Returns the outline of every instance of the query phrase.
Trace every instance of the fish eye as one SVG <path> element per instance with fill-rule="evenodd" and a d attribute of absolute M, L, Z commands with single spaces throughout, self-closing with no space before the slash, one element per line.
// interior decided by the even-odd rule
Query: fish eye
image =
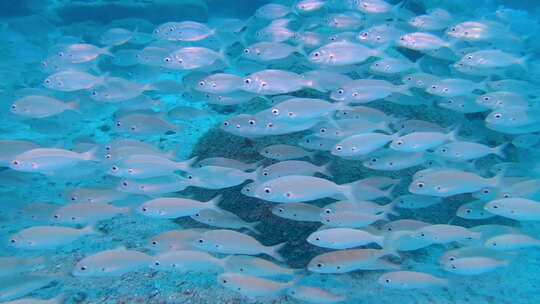
<path fill-rule="evenodd" d="M 315 57 L 319 57 L 320 55 L 320 53 L 318 52 L 316 52 L 312 55 Z"/>
<path fill-rule="evenodd" d="M 202 244 L 203 242 L 204 244 L 204 240 L 202 239 L 198 239 L 198 243 Z"/>
<path fill-rule="evenodd" d="M 483 98 L 484 101 L 489 101 L 490 99 L 490 97 L 488 96 L 486 96 L 484 97 Z"/>
<path fill-rule="evenodd" d="M 412 81 L 412 77 L 410 76 L 406 78 L 407 80 Z"/>
<path fill-rule="evenodd" d="M 229 126 L 229 122 L 228 121 L 224 121 L 223 123 L 223 127 L 224 125 L 225 127 Z"/>
<path fill-rule="evenodd" d="M 199 84 L 199 86 L 204 86 L 205 84 L 205 82 L 204 81 L 200 81 Z"/>
<path fill-rule="evenodd" d="M 255 125 L 255 120 L 252 119 L 251 121 L 250 119 L 248 123 L 251 125 Z"/>
<path fill-rule="evenodd" d="M 453 263 L 451 266 L 452 269 L 457 269 L 457 268 Z"/>
<path fill-rule="evenodd" d="M 443 88 L 443 92 L 447 92 L 450 90 L 447 88 Z"/>
<path fill-rule="evenodd" d="M 279 115 L 280 112 L 279 109 L 274 108 L 274 109 L 271 110 L 272 114 L 277 115 Z"/>
<path fill-rule="evenodd" d="M 323 266 L 323 264 L 322 263 L 318 263 L 316 266 L 319 268 L 322 268 Z"/>
<path fill-rule="evenodd" d="M 118 167 L 116 166 L 112 166 L 111 169 L 113 171 L 117 171 L 118 169 Z"/>
<path fill-rule="evenodd" d="M 435 85 L 431 86 L 431 89 L 437 89 L 437 87 L 438 86 Z"/>
<path fill-rule="evenodd" d="M 403 145 L 403 141 L 402 140 L 398 140 L 397 142 L 396 140 L 396 145 L 400 146 Z"/>
<path fill-rule="evenodd" d="M 466 57 L 466 59 L 471 60 L 473 59 L 473 57 L 469 55 L 469 56 Z"/>
<path fill-rule="evenodd" d="M 320 238 L 318 237 L 315 238 L 316 241 L 320 241 Z"/>
<path fill-rule="evenodd" d="M 145 207 L 143 207 L 140 209 L 144 212 L 148 211 L 149 210 Z"/>
<path fill-rule="evenodd" d="M 466 212 L 468 214 L 469 214 L 473 211 L 470 209 L 466 209 L 465 213 Z"/>
<path fill-rule="evenodd" d="M 116 124 L 117 127 L 119 127 L 123 124 L 122 123 L 118 121 Z"/>
<path fill-rule="evenodd" d="M 265 187 L 267 188 L 264 188 L 264 192 L 268 194 L 272 193 L 271 192 L 271 189 L 269 187 Z"/>
<path fill-rule="evenodd" d="M 328 130 L 325 128 L 321 128 L 320 131 L 322 133 L 324 133 Z"/>
<path fill-rule="evenodd" d="M 18 107 L 14 104 L 12 104 L 11 107 L 12 109 L 16 109 Z"/>
<path fill-rule="evenodd" d="M 494 208 L 492 209 L 498 209 L 499 207 L 499 206 L 495 204 L 491 206 Z"/>
<path fill-rule="evenodd" d="M 505 198 L 509 198 L 510 196 L 510 194 L 506 193 L 502 196 Z"/>
<path fill-rule="evenodd" d="M 371 162 L 377 162 L 377 158 L 373 158 L 372 157 Z"/>
<path fill-rule="evenodd" d="M 246 50 L 245 48 L 243 52 L 246 54 L 250 53 L 250 50 L 246 48 Z"/>
<path fill-rule="evenodd" d="M 340 89 L 336 92 L 339 94 L 344 94 L 344 90 L 342 89 Z"/>
<path fill-rule="evenodd" d="M 244 83 L 249 85 L 249 83 L 250 85 L 252 81 L 250 80 L 252 79 L 247 78 L 244 80 Z"/>
<path fill-rule="evenodd" d="M 44 83 L 45 82 L 47 84 L 51 84 L 52 82 L 49 78 L 45 79 Z"/>
<path fill-rule="evenodd" d="M 87 269 L 87 267 L 85 266 L 81 266 L 80 269 L 82 271 L 86 271 Z"/>
<path fill-rule="evenodd" d="M 278 208 L 278 212 L 282 212 L 281 213 L 285 211 L 283 208 Z"/>
<path fill-rule="evenodd" d="M 12 239 L 9 241 L 13 244 L 17 242 L 17 240 L 13 239 Z"/>
<path fill-rule="evenodd" d="M 456 28 L 454 27 L 455 28 L 451 28 L 452 33 L 453 32 L 456 32 Z"/>
<path fill-rule="evenodd" d="M 385 279 L 386 284 L 387 283 L 390 283 L 390 279 Z"/>
<path fill-rule="evenodd" d="M 268 174 L 268 171 L 265 171 L 261 174 L 264 176 L 268 176 L 269 172 Z"/>
<path fill-rule="evenodd" d="M 12 164 L 16 166 L 20 164 L 20 162 L 16 160 L 14 160 L 13 159 Z"/>
<path fill-rule="evenodd" d="M 342 146 L 338 145 L 338 147 L 337 145 L 335 149 L 338 151 L 340 151 L 344 148 Z"/>
<path fill-rule="evenodd" d="M 444 148 L 440 150 L 442 151 L 440 152 L 446 153 L 448 150 L 446 148 Z"/>
<path fill-rule="evenodd" d="M 224 278 L 222 281 L 223 284 L 226 284 L 227 282 L 226 278 L 225 280 Z"/>
<path fill-rule="evenodd" d="M 418 188 L 422 188 L 426 185 L 422 182 L 418 182 L 417 185 Z"/>
<path fill-rule="evenodd" d="M 165 57 L 164 60 L 164 62 L 168 63 L 171 62 L 171 58 L 167 57 Z"/>
<path fill-rule="evenodd" d="M 57 215 L 56 213 L 53 217 L 56 219 L 60 218 L 59 217 L 58 213 Z"/>
<path fill-rule="evenodd" d="M 492 116 L 495 118 L 499 119 L 503 116 L 502 115 L 501 113 L 497 113 Z"/>
<path fill-rule="evenodd" d="M 122 185 L 125 187 L 129 186 L 128 185 L 128 182 L 124 181 L 123 183 L 122 181 Z"/>

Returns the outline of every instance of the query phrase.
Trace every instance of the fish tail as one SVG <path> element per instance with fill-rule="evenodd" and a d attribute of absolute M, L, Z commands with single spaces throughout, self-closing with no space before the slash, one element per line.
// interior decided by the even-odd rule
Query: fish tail
<path fill-rule="evenodd" d="M 383 131 L 389 134 L 393 132 L 393 131 L 390 126 L 390 123 L 387 121 L 381 121 L 378 126 L 379 130 Z"/>
<path fill-rule="evenodd" d="M 247 224 L 245 227 L 247 229 L 256 234 L 260 235 L 262 233 L 257 229 L 255 227 L 262 222 L 258 221 L 255 221 L 257 222 L 252 222 Z"/>
<path fill-rule="evenodd" d="M 286 260 L 277 252 L 280 250 L 288 243 L 284 242 L 273 246 L 267 246 L 268 250 L 267 254 L 273 258 L 281 262 L 283 262 Z"/>
<path fill-rule="evenodd" d="M 531 54 L 527 54 L 529 55 L 526 55 L 517 59 L 516 62 L 516 63 L 524 68 L 527 68 L 528 62 L 532 55 Z"/>
<path fill-rule="evenodd" d="M 383 246 L 383 248 L 381 252 L 381 256 L 389 255 L 397 258 L 401 258 L 401 257 L 397 251 L 392 246 L 388 246 L 388 244 L 385 245 L 387 246 Z"/>
<path fill-rule="evenodd" d="M 88 225 L 80 230 L 80 232 L 86 235 L 93 234 L 97 234 L 99 233 L 95 228 L 93 225 Z"/>
<path fill-rule="evenodd" d="M 488 179 L 490 186 L 494 188 L 498 188 L 501 185 L 503 177 L 504 177 L 505 173 L 503 170 L 502 172 L 500 172 L 492 178 Z"/>
<path fill-rule="evenodd" d="M 297 45 L 295 49 L 296 52 L 305 57 L 307 57 L 308 56 L 304 48 L 306 46 L 302 43 L 301 43 Z"/>
<path fill-rule="evenodd" d="M 383 206 L 384 213 L 389 214 L 396 216 L 400 216 L 400 215 L 395 209 L 396 202 L 392 202 Z"/>
<path fill-rule="evenodd" d="M 493 153 L 498 156 L 502 158 L 506 158 L 506 154 L 505 154 L 504 150 L 509 144 L 510 143 L 505 143 L 493 148 Z"/>
<path fill-rule="evenodd" d="M 99 161 L 98 157 L 97 159 L 97 154 L 99 146 L 98 148 L 97 146 L 89 150 L 88 151 L 81 154 L 83 160 L 95 161 Z"/>
<path fill-rule="evenodd" d="M 176 167 L 177 169 L 182 171 L 186 171 L 192 168 L 193 164 L 197 161 L 198 157 L 198 155 L 187 160 L 179 162 L 176 163 Z"/>
<path fill-rule="evenodd" d="M 393 198 L 393 191 L 397 186 L 397 184 L 393 184 L 387 189 L 383 191 L 383 197 L 387 198 L 392 200 Z"/>
<path fill-rule="evenodd" d="M 333 175 L 330 171 L 331 164 L 332 164 L 331 162 L 327 162 L 327 163 L 318 167 L 318 172 L 324 175 L 329 177 L 333 177 Z"/>
<path fill-rule="evenodd" d="M 450 281 L 446 279 L 439 278 L 436 280 L 437 284 L 438 285 L 442 287 L 446 287 L 451 283 L 449 283 Z"/>
<path fill-rule="evenodd" d="M 409 96 L 413 96 L 413 94 L 410 90 L 410 86 L 406 85 L 398 85 L 397 88 L 396 92 L 403 95 Z"/>
<path fill-rule="evenodd" d="M 451 141 L 456 141 L 457 139 L 457 137 L 462 126 L 458 125 L 452 129 L 447 135 L 448 140 Z"/>
<path fill-rule="evenodd" d="M 66 104 L 67 108 L 68 109 L 78 113 L 82 113 L 81 112 L 79 108 L 79 104 L 75 101 L 71 101 L 73 102 L 69 102 Z"/>
<path fill-rule="evenodd" d="M 109 47 L 105 47 L 101 49 L 101 54 L 106 55 L 111 57 L 115 57 L 115 55 L 110 51 L 113 46 L 107 46 Z"/>
<path fill-rule="evenodd" d="M 377 236 L 373 238 L 374 242 L 384 250 L 385 238 L 384 236 Z"/>
<path fill-rule="evenodd" d="M 207 201 L 207 209 L 211 209 L 222 212 L 221 211 L 222 209 L 218 206 L 221 202 L 223 198 L 223 195 L 218 195 L 211 199 L 212 200 Z"/>

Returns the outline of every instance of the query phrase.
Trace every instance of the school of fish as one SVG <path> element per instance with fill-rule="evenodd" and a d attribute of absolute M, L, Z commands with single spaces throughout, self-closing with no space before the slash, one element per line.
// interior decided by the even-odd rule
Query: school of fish
<path fill-rule="evenodd" d="M 194 278 L 203 274 L 213 274 L 213 286 L 252 300 L 287 299 L 304 303 L 359 303 L 356 299 L 329 286 L 312 286 L 306 279 L 313 275 L 338 276 L 352 272 L 376 272 L 381 290 L 449 289 L 464 276 L 487 276 L 521 259 L 520 252 L 540 249 L 540 238 L 520 227 L 540 222 L 540 169 L 531 159 L 540 142 L 540 62 L 530 55 L 540 51 L 533 34 L 539 30 L 538 17 L 522 10 L 500 7 L 465 16 L 445 6 L 410 5 L 421 1 L 387 2 L 383 0 L 300 0 L 266 4 L 247 20 L 217 18 L 204 23 L 180 19 L 154 25 L 144 20 L 126 20 L 107 25 L 91 35 L 82 35 L 84 24 L 75 29 L 61 28 L 41 42 L 46 48 L 38 57 L 21 49 L 32 34 L 8 27 L 1 30 L 0 52 L 23 58 L 9 68 L 14 74 L 0 85 L 0 90 L 13 92 L 5 104 L 0 145 L 0 177 L 3 197 L 20 188 L 29 192 L 25 202 L 10 207 L 17 216 L 0 213 L 3 226 L 19 223 L 3 237 L 0 258 L 0 303 L 69 303 L 74 293 L 60 290 L 54 299 L 32 298 L 32 293 L 55 282 L 61 286 L 66 277 L 75 277 L 82 291 L 96 280 L 152 273 L 188 273 Z M 208 151 L 231 149 L 232 154 L 192 153 L 177 140 L 190 137 L 189 123 L 210 117 L 217 137 Z M 145 223 L 169 228 L 157 234 L 140 233 L 134 241 L 113 240 L 117 245 L 90 252 L 83 250 L 84 244 L 110 243 L 112 222 L 119 221 L 129 230 Z M 417 251 L 438 247 L 445 250 L 434 269 L 406 267 Z M 309 229 L 304 240 L 271 235 L 277 222 L 295 230 Z M 226 143 L 241 143 L 257 158 L 245 159 Z M 302 254 L 305 248 L 316 248 L 315 255 L 290 261 L 293 254 Z M 69 252 L 73 259 L 51 261 L 49 254 Z M 37 188 L 48 193 L 47 202 L 31 196 Z M 29 71 L 41 76 L 31 81 L 19 81 Z M 82 128 L 97 121 L 102 127 L 85 132 Z M 264 212 L 249 205 L 253 200 L 264 206 Z M 66 190 L 57 194 L 57 185 Z M 432 216 L 421 216 L 426 209 Z"/>

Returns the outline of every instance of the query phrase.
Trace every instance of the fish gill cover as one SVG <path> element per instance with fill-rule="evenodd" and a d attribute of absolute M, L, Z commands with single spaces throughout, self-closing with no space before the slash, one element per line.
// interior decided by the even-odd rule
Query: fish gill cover
<path fill-rule="evenodd" d="M 516 2 L 482 1 L 482 5 L 465 1 L 410 0 L 397 3 L 383 0 L 209 1 L 24 1 L 0 2 L 2 21 L 0 28 L 0 91 L 3 110 L 0 114 L 0 303 L 511 303 L 539 303 L 540 214 L 539 143 L 540 139 L 538 7 Z"/>

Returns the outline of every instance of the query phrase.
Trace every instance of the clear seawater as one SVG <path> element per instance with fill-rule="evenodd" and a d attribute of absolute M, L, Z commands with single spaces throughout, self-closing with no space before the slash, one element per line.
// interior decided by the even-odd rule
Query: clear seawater
<path fill-rule="evenodd" d="M 252 16 L 257 8 L 272 1 L 262 0 L 151 0 L 147 1 L 109 0 L 96 1 L 40 0 L 0 0 L 0 139 L 28 140 L 49 147 L 75 148 L 81 143 L 91 142 L 104 145 L 111 140 L 130 136 L 114 133 L 114 106 L 95 107 L 87 96 L 64 95 L 80 102 L 81 114 L 69 112 L 46 119 L 21 119 L 10 113 L 9 107 L 21 89 L 40 88 L 46 75 L 38 66 L 59 36 L 71 36 L 95 43 L 104 30 L 115 25 L 150 33 L 157 25 L 170 21 L 192 20 L 205 23 L 217 18 L 235 18 L 246 20 Z M 50 209 L 38 209 L 34 203 L 51 203 L 59 206 L 66 203 L 66 193 L 77 187 L 113 186 L 118 181 L 103 174 L 89 174 L 82 169 L 75 169 L 62 178 L 50 178 L 37 174 L 16 173 L 8 168 L 0 168 L 0 256 L 42 257 L 46 260 L 38 273 L 55 277 L 51 283 L 29 294 L 33 297 L 46 299 L 62 294 L 66 303 L 184 303 L 196 304 L 217 303 L 301 303 L 287 296 L 253 300 L 227 290 L 216 284 L 216 274 L 162 272 L 145 269 L 118 277 L 78 278 L 70 274 L 75 263 L 87 255 L 120 246 L 145 250 L 149 239 L 158 233 L 174 229 L 208 227 L 187 217 L 174 220 L 155 221 L 134 212 L 101 222 L 97 226 L 101 234 L 97 237 L 85 237 L 65 247 L 45 251 L 17 250 L 8 245 L 9 236 L 22 229 L 49 222 Z M 360 271 L 338 275 L 307 274 L 302 280 L 303 284 L 322 288 L 347 297 L 346 303 L 379 304 L 450 304 L 454 303 L 527 304 L 540 303 L 540 249 L 523 250 L 512 261 L 511 266 L 479 276 L 458 276 L 446 273 L 437 267 L 439 257 L 455 245 L 433 246 L 404 254 L 400 264 L 402 270 L 412 269 L 451 279 L 448 288 L 404 291 L 386 289 L 376 283 L 381 271 Z M 180 160 L 195 156 L 201 159 L 209 157 L 229 157 L 249 163 L 262 160 L 258 151 L 269 144 L 298 142 L 302 134 L 285 135 L 252 140 L 227 134 L 219 128 L 222 121 L 233 115 L 265 109 L 257 105 L 233 107 L 215 107 L 186 99 L 180 94 L 154 95 L 167 108 L 183 105 L 205 110 L 208 115 L 175 121 L 182 129 L 178 133 L 152 136 L 144 139 L 164 151 L 174 151 Z M 287 240 L 288 244 L 282 252 L 290 268 L 304 268 L 311 258 L 326 251 L 304 241 L 320 224 L 289 221 L 272 215 L 268 203 L 240 194 L 241 186 L 222 190 L 205 190 L 191 187 L 180 194 L 205 201 L 221 193 L 224 197 L 223 208 L 234 213 L 247 221 L 261 221 L 259 241 L 265 244 L 275 244 Z M 417 210 L 400 210 L 401 218 L 413 218 L 432 223 L 449 223 L 469 227 L 486 224 L 513 225 L 532 236 L 540 237 L 540 224 L 514 221 L 498 217 L 474 222 L 454 217 L 460 200 L 448 199 L 444 204 Z M 463 20 L 480 10 L 491 11 L 502 5 L 511 8 L 525 10 L 539 18 L 540 1 L 532 0 L 499 1 L 493 0 L 409 0 L 408 7 L 416 13 L 422 13 L 424 3 L 442 4 Z M 445 126 L 461 124 L 463 134 L 474 135 L 480 122 L 478 114 L 465 116 L 455 113 L 442 113 L 427 107 L 412 107 L 381 102 L 373 107 L 415 119 L 429 120 Z M 332 164 L 333 180 L 339 184 L 374 174 L 358 163 L 335 158 Z M 107 58 L 100 63 L 100 70 L 136 81 L 153 82 L 144 69 L 114 67 Z M 507 159 L 533 165 L 540 163 L 540 153 L 510 148 Z M 148 198 L 135 196 L 114 203 L 118 206 L 135 208 Z M 181 80 L 181 76 L 165 72 L 159 79 Z M 489 158 L 476 163 L 478 167 L 486 169 L 494 162 Z M 313 160 L 320 164 L 326 162 L 327 156 L 318 154 Z M 379 175 L 400 178 L 400 173 L 387 172 Z M 237 54 L 242 47 L 237 46 L 228 51 Z M 316 202 L 320 206 L 325 205 L 328 201 Z M 539 59 L 537 54 L 530 54 L 533 59 Z M 143 23 L 130 18 L 144 19 Z M 539 71 L 530 71 L 537 76 Z M 295 67 L 299 73 L 302 67 Z"/>

